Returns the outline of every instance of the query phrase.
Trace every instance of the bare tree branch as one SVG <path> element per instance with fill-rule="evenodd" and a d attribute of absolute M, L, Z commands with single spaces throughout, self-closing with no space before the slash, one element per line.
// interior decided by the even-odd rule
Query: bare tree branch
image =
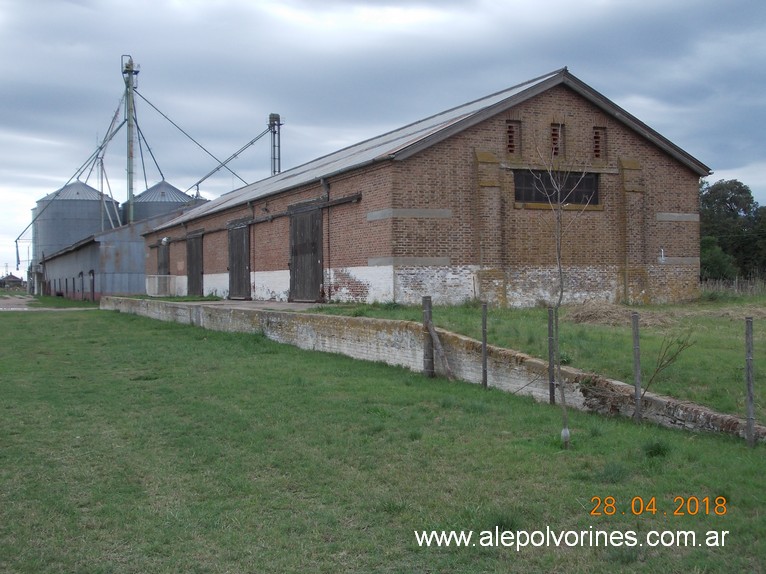
<path fill-rule="evenodd" d="M 550 227 L 554 237 L 556 266 L 558 279 L 558 289 L 557 298 L 553 308 L 554 312 L 553 339 L 556 382 L 559 388 L 560 402 L 562 413 L 562 440 L 565 448 L 569 447 L 570 436 L 569 431 L 565 387 L 562 379 L 559 330 L 559 311 L 564 299 L 565 287 L 565 274 L 563 262 L 563 248 L 565 235 L 591 203 L 594 194 L 585 195 L 585 202 L 575 201 L 575 194 L 588 174 L 588 162 L 573 158 L 569 161 L 558 155 L 552 144 L 548 153 L 544 155 L 537 137 L 536 152 L 542 169 L 537 171 L 530 167 L 529 169 L 536 194 L 545 198 L 552 215 L 552 221 Z M 565 224 L 564 219 L 565 211 L 571 215 Z M 563 124 L 558 124 L 559 133 L 563 132 Z"/>
<path fill-rule="evenodd" d="M 659 376 L 662 372 L 675 363 L 679 356 L 687 349 L 694 345 L 694 341 L 691 340 L 691 331 L 681 335 L 665 334 L 659 350 L 655 369 L 644 388 L 641 395 L 642 399 L 651 385 Z"/>

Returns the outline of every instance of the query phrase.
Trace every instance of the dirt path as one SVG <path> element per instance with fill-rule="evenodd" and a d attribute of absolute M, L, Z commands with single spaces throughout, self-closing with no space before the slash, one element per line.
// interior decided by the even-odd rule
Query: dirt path
<path fill-rule="evenodd" d="M 26 295 L 20 295 L 12 294 L 14 295 L 2 296 L 0 298 L 0 311 L 18 311 L 29 310 L 28 303 L 34 300 L 33 297 Z"/>
<path fill-rule="evenodd" d="M 69 311 L 88 310 L 91 308 L 82 308 L 78 307 L 66 308 L 56 308 L 36 306 L 29 305 L 36 300 L 33 296 L 22 294 L 4 294 L 0 293 L 0 312 L 5 311 Z"/>

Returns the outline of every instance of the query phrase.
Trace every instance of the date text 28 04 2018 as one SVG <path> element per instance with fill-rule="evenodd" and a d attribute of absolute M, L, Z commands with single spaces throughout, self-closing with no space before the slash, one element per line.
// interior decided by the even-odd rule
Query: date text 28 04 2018
<path fill-rule="evenodd" d="M 713 497 L 677 496 L 673 498 L 673 504 L 664 510 L 658 507 L 656 497 L 645 498 L 640 496 L 631 497 L 630 503 L 619 501 L 613 496 L 600 497 L 594 496 L 590 499 L 593 506 L 590 512 L 590 516 L 609 516 L 631 514 L 637 516 L 648 514 L 654 515 L 659 513 L 663 515 L 682 516 L 710 515 L 723 516 L 727 514 L 727 499 L 722 496 Z"/>

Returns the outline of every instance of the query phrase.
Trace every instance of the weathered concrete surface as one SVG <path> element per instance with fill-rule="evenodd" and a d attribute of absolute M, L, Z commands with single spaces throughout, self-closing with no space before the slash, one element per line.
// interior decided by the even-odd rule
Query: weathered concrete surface
<path fill-rule="evenodd" d="M 165 321 L 173 321 L 214 330 L 263 334 L 270 339 L 304 349 L 343 354 L 358 359 L 382 362 L 420 372 L 423 368 L 423 351 L 425 332 L 422 325 L 416 322 L 298 313 L 293 311 L 309 309 L 310 305 L 296 308 L 294 304 L 267 302 L 222 302 L 180 303 L 154 300 L 105 297 L 101 299 L 101 309 L 130 313 Z M 562 367 L 568 406 L 581 410 L 610 415 L 634 416 L 633 386 L 567 367 Z M 517 351 L 488 346 L 488 385 L 512 393 L 530 396 L 541 402 L 548 402 L 547 363 Z M 642 401 L 644 419 L 667 427 L 727 433 L 744 437 L 745 421 L 737 417 L 714 412 L 704 407 L 647 392 Z M 481 342 L 437 328 L 449 365 L 455 378 L 480 385 L 482 379 Z M 756 425 L 757 441 L 766 442 L 766 426 Z M 444 375 L 447 370 L 438 355 L 435 360 L 436 373 Z"/>

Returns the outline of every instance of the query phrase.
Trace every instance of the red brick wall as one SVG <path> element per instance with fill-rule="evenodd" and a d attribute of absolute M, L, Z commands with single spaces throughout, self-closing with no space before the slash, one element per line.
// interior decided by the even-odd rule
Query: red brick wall
<path fill-rule="evenodd" d="M 454 219 L 403 219 L 394 221 L 396 255 L 449 256 L 454 265 L 477 263 L 479 248 L 476 225 L 483 212 L 478 188 L 475 152 L 489 152 L 502 164 L 510 166 L 541 166 L 537 148 L 546 148 L 547 131 L 554 120 L 565 123 L 566 162 L 581 169 L 600 171 L 599 210 L 566 212 L 564 224 L 576 219 L 565 238 L 564 257 L 572 264 L 623 264 L 625 249 L 625 196 L 620 168 L 620 158 L 636 159 L 642 167 L 647 246 L 643 263 L 653 261 L 661 243 L 673 244 L 678 255 L 698 255 L 698 231 L 690 224 L 654 224 L 656 212 L 697 213 L 698 176 L 566 88 L 558 87 L 538 97 L 420 153 L 398 165 L 394 197 L 395 208 L 452 208 Z M 503 261 L 505 265 L 545 265 L 553 263 L 553 239 L 550 210 L 526 209 L 514 203 L 513 171 L 498 166 L 495 176 L 500 192 L 503 228 L 496 231 L 506 237 Z M 520 159 L 507 156 L 505 138 L 505 121 L 509 118 L 521 121 L 522 138 Z M 606 127 L 606 159 L 598 162 L 591 157 L 593 126 Z M 682 241 L 673 241 L 681 227 L 686 232 Z"/>
<path fill-rule="evenodd" d="M 228 239 L 227 224 L 232 221 L 245 218 L 261 219 L 285 213 L 289 206 L 323 198 L 329 202 L 362 193 L 361 201 L 339 204 L 323 210 L 323 245 L 325 266 L 329 268 L 366 266 L 369 258 L 391 256 L 391 242 L 392 232 L 390 220 L 367 221 L 367 213 L 391 206 L 390 192 L 392 171 L 389 164 L 384 164 L 326 180 L 329 187 L 328 197 L 324 197 L 325 189 L 319 182 L 277 195 L 256 200 L 246 205 L 194 221 L 185 226 L 178 226 L 151 234 L 146 239 L 149 253 L 146 262 L 146 274 L 157 274 L 157 253 L 153 247 L 161 237 L 169 236 L 173 241 L 170 254 L 170 269 L 172 274 L 185 275 L 186 264 L 185 238 L 188 232 L 204 229 L 203 248 L 204 273 L 225 273 L 228 266 Z M 251 271 L 287 270 L 290 257 L 290 217 L 282 216 L 269 221 L 263 221 L 251 226 Z"/>
<path fill-rule="evenodd" d="M 555 239 L 551 209 L 532 209 L 514 201 L 513 169 L 544 168 L 551 123 L 564 123 L 564 165 L 574 169 L 600 172 L 599 205 L 591 210 L 574 209 L 564 214 L 563 259 L 566 266 L 611 266 L 617 280 L 624 283 L 626 258 L 634 265 L 656 264 L 662 247 L 666 256 L 690 258 L 699 257 L 699 232 L 697 222 L 657 222 L 657 213 L 698 213 L 698 175 L 567 88 L 559 86 L 507 112 L 490 119 L 398 164 L 393 204 L 399 208 L 451 208 L 453 219 L 394 219 L 396 256 L 450 257 L 450 265 L 497 265 L 493 256 L 497 250 L 505 270 L 539 269 L 555 265 Z M 667 294 L 668 286 L 680 281 L 678 297 L 692 296 L 698 268 L 691 264 L 661 280 L 657 288 Z M 506 146 L 506 122 L 509 118 L 521 122 L 521 150 L 511 157 Z M 626 193 L 622 160 L 630 160 L 640 168 L 634 172 L 641 191 Z M 592 158 L 594 126 L 606 128 L 601 160 Z M 635 293 L 651 291 L 652 285 L 636 285 Z M 495 165 L 476 159 L 480 155 L 495 158 Z M 646 281 L 650 281 L 647 269 L 641 269 Z M 635 274 L 627 273 L 629 284 Z"/>
<path fill-rule="evenodd" d="M 698 223 L 657 221 L 657 213 L 697 214 L 698 176 L 643 138 L 562 85 L 502 113 L 402 161 L 387 162 L 329 179 L 329 201 L 361 193 L 362 201 L 335 206 L 323 212 L 325 268 L 339 271 L 335 281 L 344 281 L 344 268 L 367 266 L 371 257 L 420 257 L 448 259 L 451 267 L 479 266 L 506 275 L 503 280 L 492 274 L 492 281 L 508 290 L 525 288 L 523 274 L 530 270 L 537 274 L 534 282 L 547 280 L 539 272 L 555 265 L 551 210 L 515 203 L 513 170 L 546 167 L 540 156 L 548 150 L 551 123 L 563 123 L 564 163 L 574 168 L 600 172 L 599 204 L 591 209 L 565 212 L 564 265 L 580 269 L 583 288 L 591 289 L 586 270 L 600 268 L 598 281 L 621 285 L 609 288 L 617 299 L 624 290 L 632 300 L 651 299 L 653 289 L 672 299 L 694 293 L 698 265 L 665 266 L 650 270 L 645 266 L 657 264 L 661 248 L 668 258 L 693 258 L 700 256 Z M 224 273 L 228 264 L 226 222 L 242 218 L 260 218 L 285 212 L 290 205 L 323 197 L 325 189 L 319 182 L 194 222 L 186 228 L 176 227 L 147 237 L 147 246 L 166 235 L 178 241 L 171 246 L 171 273 L 185 274 L 183 239 L 188 231 L 204 228 L 204 273 Z M 290 217 L 282 217 L 251 226 L 251 269 L 256 272 L 288 269 Z M 368 221 L 366 214 L 388 208 L 400 209 L 451 210 L 452 218 L 399 216 Z M 521 139 L 515 154 L 509 156 L 506 144 L 506 120 L 519 121 Z M 594 126 L 605 128 L 602 159 L 592 158 Z M 156 273 L 156 252 L 151 248 L 147 260 L 147 274 Z M 325 285 L 331 294 L 337 286 Z"/>

